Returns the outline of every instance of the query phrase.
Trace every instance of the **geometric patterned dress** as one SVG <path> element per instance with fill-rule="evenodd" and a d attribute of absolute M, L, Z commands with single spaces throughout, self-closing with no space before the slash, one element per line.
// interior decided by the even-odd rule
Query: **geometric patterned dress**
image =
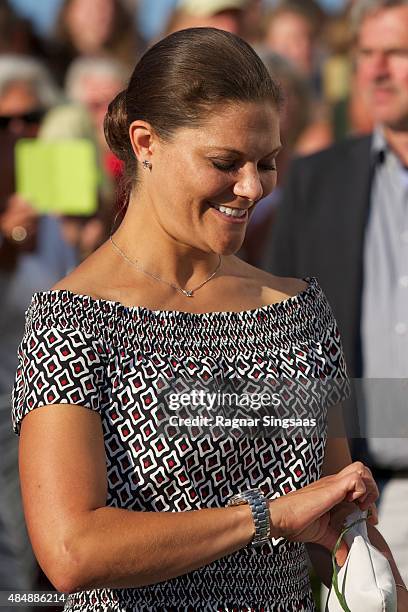
<path fill-rule="evenodd" d="M 124 306 L 120 303 L 59 290 L 35 293 L 27 311 L 25 332 L 18 351 L 19 363 L 13 393 L 12 421 L 15 433 L 19 434 L 21 421 L 28 412 L 44 405 L 62 403 L 77 404 L 98 412 L 102 421 L 108 476 L 107 506 L 137 511 L 160 512 L 181 512 L 204 508 L 225 506 L 230 496 L 244 489 L 258 487 L 271 499 L 303 487 L 320 477 L 326 438 L 325 427 L 321 428 L 319 435 L 235 436 L 225 428 L 221 435 L 188 435 L 192 432 L 178 431 L 174 436 L 164 435 L 161 420 L 166 411 L 162 390 L 170 380 L 194 381 L 203 385 L 215 380 L 274 381 L 284 376 L 293 381 L 311 379 L 323 381 L 333 379 L 346 380 L 346 372 L 339 333 L 329 305 L 316 279 L 307 278 L 308 286 L 302 292 L 279 303 L 239 312 L 190 313 Z M 271 540 L 259 548 L 248 546 L 191 572 L 162 582 L 137 588 L 100 588 L 69 594 L 64 610 L 77 611 L 223 611 L 228 609 L 285 612 L 315 610 L 310 587 L 305 545 L 280 538 Z M 336 399 L 327 398 L 328 403 L 335 404 L 342 392 Z"/>

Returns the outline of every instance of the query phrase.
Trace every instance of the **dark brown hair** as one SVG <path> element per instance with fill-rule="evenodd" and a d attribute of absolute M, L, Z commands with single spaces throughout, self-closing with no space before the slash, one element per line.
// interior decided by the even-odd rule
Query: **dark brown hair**
<path fill-rule="evenodd" d="M 173 33 L 157 43 L 146 52 L 135 67 L 127 89 L 123 91 L 110 103 L 104 124 L 106 140 L 114 154 L 125 163 L 125 191 L 128 196 L 136 178 L 136 162 L 129 138 L 129 125 L 137 119 L 147 121 L 163 141 L 170 141 L 177 129 L 185 127 L 194 128 L 202 125 L 215 106 L 231 102 L 252 102 L 268 100 L 278 109 L 282 101 L 280 87 L 272 80 L 264 64 L 249 44 L 234 34 L 213 28 L 190 28 Z"/>

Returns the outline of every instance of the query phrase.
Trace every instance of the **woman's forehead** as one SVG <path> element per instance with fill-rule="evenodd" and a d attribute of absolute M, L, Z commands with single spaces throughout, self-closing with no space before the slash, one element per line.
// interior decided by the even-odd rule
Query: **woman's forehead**
<path fill-rule="evenodd" d="M 194 133 L 193 139 L 190 129 L 182 130 L 179 135 L 181 139 L 196 147 L 211 149 L 226 149 L 237 152 L 254 147 L 271 152 L 280 147 L 279 126 L 279 112 L 269 103 L 245 103 L 225 107 L 211 114 L 202 126 L 193 129 Z"/>

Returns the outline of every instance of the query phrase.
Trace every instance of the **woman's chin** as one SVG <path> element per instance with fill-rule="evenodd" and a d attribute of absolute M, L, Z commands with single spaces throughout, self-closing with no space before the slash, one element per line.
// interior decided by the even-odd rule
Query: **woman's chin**
<path fill-rule="evenodd" d="M 243 243 L 244 239 L 240 240 L 229 241 L 222 244 L 218 244 L 213 246 L 212 251 L 222 256 L 228 256 L 236 254 L 240 249 Z"/>

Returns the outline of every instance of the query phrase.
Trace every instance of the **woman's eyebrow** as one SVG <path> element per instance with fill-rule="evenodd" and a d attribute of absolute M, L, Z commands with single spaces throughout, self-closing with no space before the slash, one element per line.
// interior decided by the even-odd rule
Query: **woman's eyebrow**
<path fill-rule="evenodd" d="M 206 147 L 210 150 L 216 150 L 231 153 L 237 155 L 243 155 L 243 152 L 236 149 L 229 148 L 225 147 L 209 146 L 210 147 Z M 282 148 L 282 145 L 280 145 L 274 149 L 269 153 L 263 156 L 263 157 L 267 157 L 274 154 L 278 153 Z"/>

